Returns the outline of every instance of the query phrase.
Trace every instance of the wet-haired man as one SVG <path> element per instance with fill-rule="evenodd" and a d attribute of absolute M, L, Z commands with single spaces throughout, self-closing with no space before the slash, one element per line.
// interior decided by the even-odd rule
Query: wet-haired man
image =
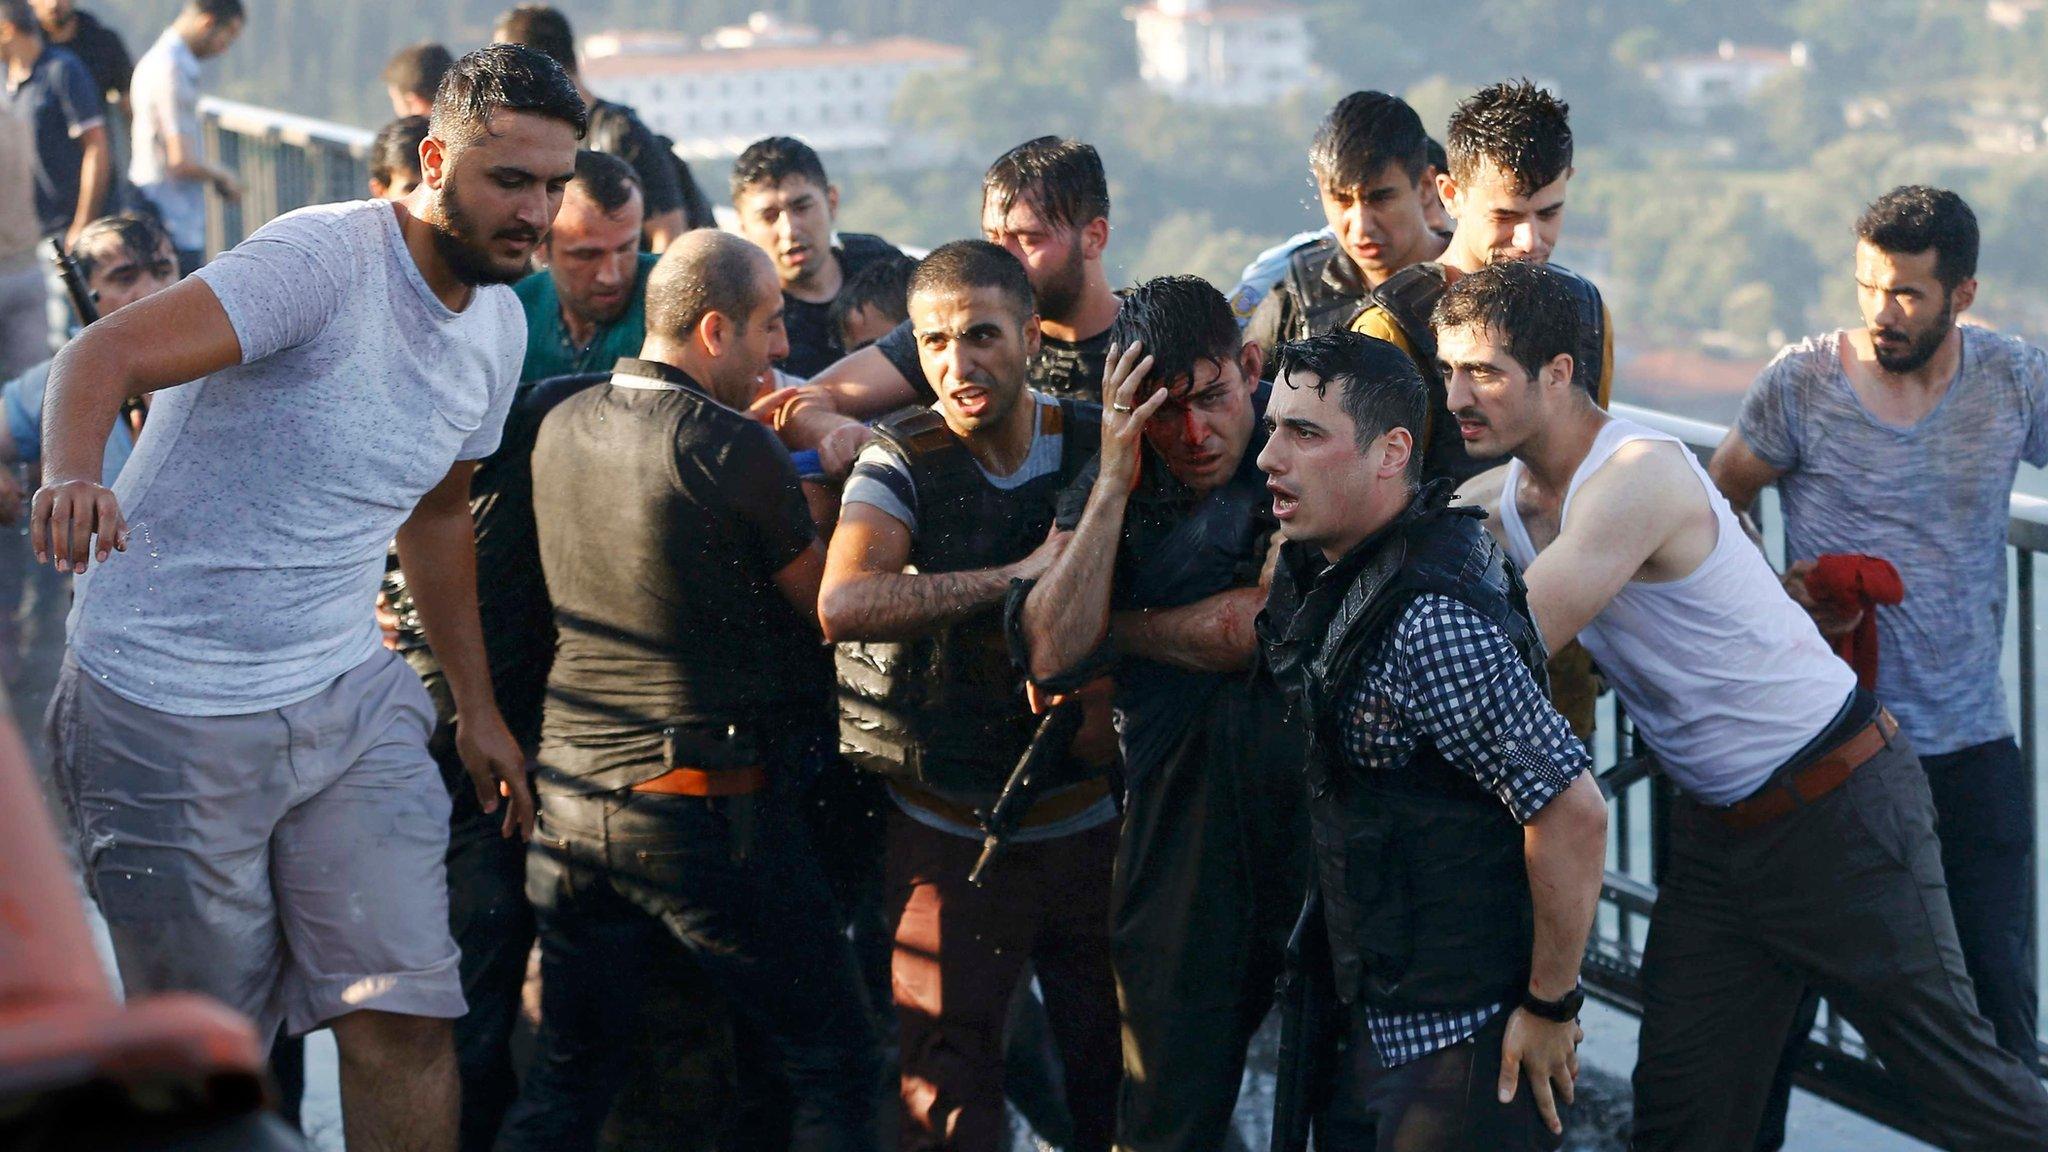
<path fill-rule="evenodd" d="M 1264 573 L 1276 526 L 1256 457 L 1266 438 L 1259 421 L 1269 395 L 1258 347 L 1242 339 L 1223 294 L 1197 276 L 1149 280 L 1128 292 L 1112 329 L 1102 453 L 1064 495 L 1058 523 L 1074 540 L 1027 596 L 1020 619 L 1034 679 L 1045 691 L 1071 690 L 1113 653 L 1126 801 L 1110 910 L 1126 1063 L 1118 1110 L 1118 1148 L 1131 1150 L 1214 1149 L 1225 1145 L 1249 1041 L 1271 1006 L 1288 930 L 1298 912 L 1307 868 L 1298 739 L 1272 679 L 1251 673 L 1256 649 L 1251 623 L 1266 597 Z"/>
<path fill-rule="evenodd" d="M 408 199 L 316 206 L 280 217 L 199 273 L 86 329 L 55 361 L 45 406 L 46 482 L 31 507 L 31 545 L 79 580 L 67 661 L 51 707 L 58 776 L 69 793 L 87 880 L 107 918 L 124 983 L 133 991 L 199 990 L 254 1018 L 262 1035 L 332 1026 L 341 1051 L 343 1120 L 351 1146 L 453 1148 L 458 1090 L 448 1020 L 464 1012 L 447 912 L 448 795 L 425 744 L 435 713 L 417 677 L 382 643 L 369 612 L 394 535 L 462 719 L 456 742 L 481 804 L 512 835 L 531 827 L 524 755 L 496 708 L 478 622 L 469 483 L 475 462 L 494 450 L 516 383 L 524 325 L 510 289 L 548 229 L 570 176 L 585 114 L 574 85 L 550 60 L 521 48 L 495 47 L 465 56 L 449 75 L 422 150 L 423 182 Z M 113 491 L 100 482 L 103 445 L 124 399 L 160 390 L 146 435 Z"/>
<path fill-rule="evenodd" d="M 1928 783 L 1909 738 L 1790 598 L 1703 467 L 1675 437 L 1603 413 L 1575 378 L 1574 353 L 1584 345 L 1578 296 L 1559 271 L 1511 260 L 1459 279 L 1435 309 L 1437 345 L 1461 432 L 1479 453 L 1512 456 L 1510 465 L 1469 482 L 1460 494 L 1490 511 L 1488 525 L 1526 574 L 1529 608 L 1547 646 L 1583 640 L 1680 797 L 1671 808 L 1669 852 L 1642 961 L 1644 1008 L 1635 1090 L 1634 1143 L 1645 1151 L 1751 1148 L 1801 999 L 1816 990 L 1854 1026 L 1887 1071 L 1887 1090 L 1954 1149 L 2048 1148 L 2048 1094 L 2034 1069 L 2000 1048 L 1972 993 L 1945 884 Z"/>

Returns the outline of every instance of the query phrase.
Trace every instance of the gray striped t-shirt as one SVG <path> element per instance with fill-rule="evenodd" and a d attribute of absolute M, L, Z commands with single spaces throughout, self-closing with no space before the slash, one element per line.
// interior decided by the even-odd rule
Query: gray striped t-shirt
<path fill-rule="evenodd" d="M 1910 428 L 1884 424 L 1864 408 L 1841 365 L 1841 333 L 1812 337 L 1779 353 L 1745 397 L 1738 429 L 1758 458 L 1785 473 L 1779 483 L 1786 519 L 1789 562 L 1835 553 L 1860 553 L 1884 558 L 1898 568 L 1906 593 L 1902 605 L 1878 608 L 1879 662 L 1877 692 L 1922 755 L 1948 753 L 2012 734 L 2000 677 L 2002 634 L 2007 595 L 2006 554 L 2009 496 L 2020 461 L 2048 465 L 2048 354 L 2016 338 L 1965 325 L 1959 372 L 1935 408 Z"/>

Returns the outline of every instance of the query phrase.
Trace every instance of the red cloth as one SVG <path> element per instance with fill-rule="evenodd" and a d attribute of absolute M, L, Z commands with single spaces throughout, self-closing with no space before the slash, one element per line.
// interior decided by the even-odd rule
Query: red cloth
<path fill-rule="evenodd" d="M 1906 593 L 1896 568 L 1884 559 L 1858 554 L 1830 554 L 1819 557 L 1805 579 L 1806 590 L 1816 602 L 1846 615 L 1862 612 L 1862 618 L 1856 628 L 1835 641 L 1837 653 L 1855 670 L 1861 687 L 1874 690 L 1878 666 L 1878 641 L 1874 608 L 1879 605 L 1898 605 Z"/>

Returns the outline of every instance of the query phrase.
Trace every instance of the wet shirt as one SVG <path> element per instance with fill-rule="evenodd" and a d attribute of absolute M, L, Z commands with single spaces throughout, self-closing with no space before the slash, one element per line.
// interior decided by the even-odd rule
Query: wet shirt
<path fill-rule="evenodd" d="M 638 354 L 645 339 L 645 292 L 648 276 L 660 257 L 642 253 L 627 309 L 615 320 L 598 325 L 588 345 L 575 346 L 562 315 L 560 296 L 552 273 L 543 269 L 513 285 L 527 321 L 527 339 L 520 380 L 535 381 L 563 375 L 609 370 L 620 359 Z"/>
<path fill-rule="evenodd" d="M 1886 559 L 1899 570 L 1906 592 L 1902 604 L 1875 608 L 1879 639 L 1877 693 L 1922 755 L 1948 753 L 2013 734 L 2000 674 L 2007 587 L 2006 557 L 2010 494 L 2019 463 L 2048 465 L 2048 354 L 2014 337 L 1964 325 L 1958 373 L 1935 408 L 1910 428 L 1883 423 L 1862 406 L 1842 366 L 1840 332 L 1814 337 L 1783 350 L 1745 397 L 1738 428 L 1759 459 L 1785 473 L 1778 482 L 1786 518 L 1788 561 L 1808 560 L 1829 553 L 1862 553 Z"/>
<path fill-rule="evenodd" d="M 37 218 L 44 236 L 64 233 L 75 217 L 81 188 L 83 149 L 79 139 L 88 131 L 104 125 L 105 109 L 91 75 L 75 55 L 60 47 L 46 46 L 20 84 L 9 83 L 6 91 L 8 111 L 32 128 L 35 147 L 34 199 Z"/>
<path fill-rule="evenodd" d="M 1237 471 L 1223 487 L 1201 496 L 1177 480 L 1148 446 L 1138 487 L 1130 497 L 1112 579 L 1111 610 L 1129 610 L 1182 607 L 1228 590 L 1256 585 L 1276 523 L 1272 518 L 1265 476 L 1255 463 L 1268 434 L 1258 422 Z M 1204 710 L 1204 700 L 1244 679 L 1238 674 L 1200 672 L 1127 656 L 1117 664 L 1115 708 L 1127 786 L 1141 789 L 1150 771 L 1175 752 Z M 1077 527 L 1100 468 L 1097 458 L 1064 493 L 1057 522 L 1066 531 Z M 1261 382 L 1254 397 L 1255 420 L 1263 416 L 1271 385 Z"/>
<path fill-rule="evenodd" d="M 790 351 L 777 367 L 793 376 L 807 380 L 844 356 L 846 351 L 838 326 L 832 322 L 831 313 L 836 299 L 819 302 L 804 301 L 784 292 L 785 324 Z M 838 261 L 843 281 L 849 282 L 863 269 L 878 260 L 901 257 L 900 251 L 879 237 L 863 234 L 844 234 L 832 253 Z"/>
<path fill-rule="evenodd" d="M 1028 385 L 1035 391 L 1059 398 L 1101 403 L 1102 380 L 1105 374 L 1109 329 L 1078 342 L 1041 337 L 1041 350 L 1029 366 Z M 907 320 L 879 339 L 875 345 L 917 393 L 919 404 L 934 404 L 938 398 L 921 367 L 914 330 Z"/>
<path fill-rule="evenodd" d="M 823 735 L 831 724 L 831 663 L 814 618 L 796 611 L 772 578 L 817 541 L 816 533 L 789 455 L 770 429 L 714 401 L 686 376 L 670 367 L 624 359 L 610 381 L 563 402 L 543 423 L 533 455 L 534 508 L 540 554 L 558 635 L 539 756 L 543 783 L 569 791 L 609 791 L 662 775 L 662 729 L 683 722 L 814 728 Z"/>
<path fill-rule="evenodd" d="M 371 611 L 393 535 L 458 460 L 479 460 L 494 451 L 514 392 L 525 325 L 509 287 L 480 286 L 461 313 L 450 310 L 429 288 L 405 243 L 392 203 L 363 201 L 302 209 L 278 218 L 195 274 L 217 298 L 239 341 L 243 363 L 154 395 L 147 429 L 114 487 L 130 527 L 131 546 L 80 577 L 70 621 L 71 650 L 84 670 L 133 704 L 182 716 L 228 715 L 268 710 L 306 699 L 380 651 L 381 639 Z"/>

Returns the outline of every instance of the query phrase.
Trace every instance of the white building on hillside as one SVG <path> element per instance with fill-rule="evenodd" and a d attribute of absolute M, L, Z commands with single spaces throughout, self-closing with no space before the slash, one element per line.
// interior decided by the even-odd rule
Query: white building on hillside
<path fill-rule="evenodd" d="M 1714 53 L 1679 56 L 1648 63 L 1642 71 L 1647 82 L 1656 90 L 1676 121 L 1699 125 L 1713 110 L 1743 104 L 1768 82 L 1789 71 L 1806 68 L 1811 58 L 1804 43 L 1794 43 L 1788 49 L 1742 46 L 1723 39 Z"/>
<path fill-rule="evenodd" d="M 601 96 L 634 106 L 651 128 L 676 140 L 678 153 L 691 161 L 730 159 L 763 135 L 798 136 L 831 159 L 867 168 L 928 161 L 914 141 L 897 139 L 888 117 L 904 81 L 918 72 L 967 67 L 971 53 L 956 46 L 907 37 L 860 41 L 756 13 L 746 25 L 721 29 L 701 40 L 651 33 L 603 33 L 586 39 L 582 74 Z"/>
<path fill-rule="evenodd" d="M 1178 100 L 1226 106 L 1257 106 L 1271 104 L 1315 82 L 1318 76 L 1312 61 L 1305 11 L 1290 4 L 1273 2 L 1213 3 L 1209 0 L 1156 0 L 1125 12 L 1135 25 L 1142 80 L 1152 89 Z"/>

